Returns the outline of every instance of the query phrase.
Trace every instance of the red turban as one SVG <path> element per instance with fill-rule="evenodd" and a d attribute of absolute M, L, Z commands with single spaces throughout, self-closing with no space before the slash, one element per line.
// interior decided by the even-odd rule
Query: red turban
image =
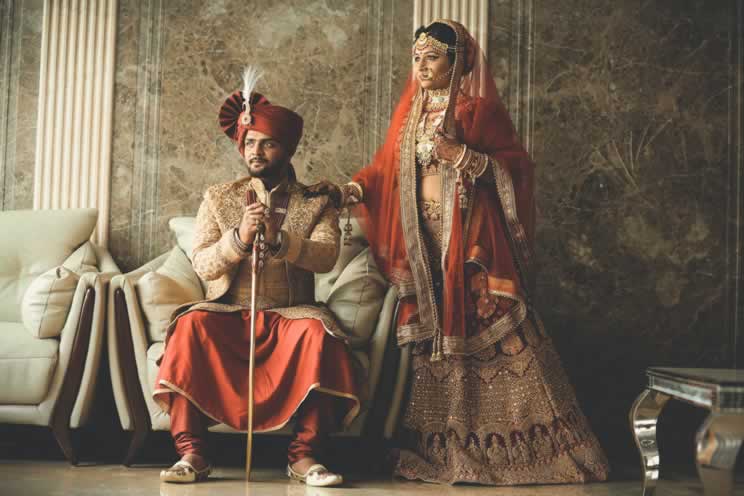
<path fill-rule="evenodd" d="M 255 130 L 270 136 L 282 145 L 289 154 L 293 155 L 302 136 L 303 120 L 298 114 L 286 108 L 271 104 L 263 95 L 254 92 L 251 97 L 250 112 L 248 116 L 243 105 L 245 101 L 241 91 L 236 91 L 224 101 L 219 113 L 219 124 L 227 136 L 237 143 L 240 153 L 244 156 L 245 134 L 250 130 Z"/>

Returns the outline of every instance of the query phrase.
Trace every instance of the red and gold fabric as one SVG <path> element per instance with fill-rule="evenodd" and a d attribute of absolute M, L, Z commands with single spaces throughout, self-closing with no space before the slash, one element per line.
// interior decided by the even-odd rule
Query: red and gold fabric
<path fill-rule="evenodd" d="M 501 485 L 599 481 L 608 478 L 607 459 L 580 408 L 554 347 L 531 301 L 533 282 L 532 248 L 535 229 L 534 190 L 534 165 L 517 136 L 508 113 L 499 98 L 484 55 L 461 24 L 440 19 L 456 33 L 455 57 L 442 131 L 465 146 L 463 156 L 437 165 L 442 198 L 423 196 L 425 160 L 416 161 L 417 129 L 436 111 L 426 104 L 434 99 L 411 77 L 392 117 L 386 140 L 371 162 L 353 178 L 363 200 L 354 207 L 382 271 L 398 286 L 400 297 L 397 334 L 398 343 L 412 350 L 408 395 L 400 432 L 402 447 L 394 471 L 405 478 L 452 484 L 459 482 Z M 486 156 L 488 166 L 481 172 Z"/>
<path fill-rule="evenodd" d="M 256 348 L 254 432 L 264 432 L 280 429 L 296 414 L 305 400 L 313 391 L 334 398 L 334 418 L 327 419 L 334 427 L 347 426 L 360 410 L 356 391 L 357 380 L 344 342 L 328 334 L 318 319 L 288 319 L 270 311 L 258 311 L 256 323 Z M 247 430 L 248 363 L 250 346 L 250 311 L 223 313 L 193 310 L 180 318 L 172 334 L 160 367 L 153 396 L 164 411 L 169 412 L 176 397 L 185 396 L 207 419 L 207 424 L 222 423 L 241 431 Z M 171 430 L 188 431 L 184 426 L 174 425 Z"/>
<path fill-rule="evenodd" d="M 163 410 L 169 412 L 177 395 L 184 397 L 204 416 L 207 424 L 220 422 L 240 430 L 246 430 L 247 388 L 250 314 L 251 254 L 236 245 L 234 230 L 240 223 L 248 191 L 254 191 L 258 200 L 265 205 L 287 205 L 282 225 L 282 245 L 276 253 L 268 256 L 258 277 L 256 307 L 255 432 L 279 429 L 295 414 L 302 413 L 290 459 L 308 451 L 330 428 L 348 425 L 359 412 L 358 386 L 363 379 L 356 376 L 346 337 L 331 312 L 314 302 L 314 272 L 329 272 L 334 266 L 339 247 L 338 211 L 325 196 L 305 198 L 303 185 L 289 178 L 269 191 L 261 180 L 248 178 L 209 187 L 197 215 L 192 261 L 195 271 L 207 283 L 206 300 L 185 304 L 177 309 L 167 331 L 165 345 L 153 397 Z M 174 419 L 178 425 L 173 429 L 194 428 L 195 418 L 181 402 L 175 409 L 190 420 Z M 184 449 L 199 443 L 194 437 L 176 432 L 176 443 Z M 334 413 L 331 423 L 316 409 L 327 410 L 330 404 Z M 309 398 L 320 397 L 311 408 L 305 405 Z"/>
<path fill-rule="evenodd" d="M 441 168 L 442 198 L 444 273 L 442 305 L 438 305 L 429 268 L 430 260 L 422 241 L 420 221 L 415 208 L 402 208 L 417 205 L 415 150 L 415 129 L 423 110 L 423 92 L 415 79 L 411 78 L 393 115 L 385 143 L 368 166 L 361 170 L 353 179 L 363 190 L 363 200 L 355 208 L 381 269 L 393 283 L 397 284 L 403 298 L 399 309 L 398 343 L 423 342 L 441 334 L 441 351 L 448 355 L 466 355 L 475 353 L 500 339 L 526 318 L 528 308 L 527 299 L 532 278 L 532 247 L 534 232 L 534 165 L 520 142 L 491 77 L 479 78 L 472 71 L 480 72 L 482 64 L 473 64 L 475 42 L 465 30 L 460 35 L 468 63 L 455 71 L 461 73 L 471 71 L 453 91 L 455 96 L 447 111 L 453 132 L 468 149 L 489 156 L 491 169 L 474 181 L 465 184 L 469 207 L 461 209 L 457 170 L 447 165 Z M 466 325 L 467 264 L 475 264 L 487 272 L 489 288 L 494 294 L 513 300 L 514 308 L 491 326 L 472 333 L 473 328 Z"/>

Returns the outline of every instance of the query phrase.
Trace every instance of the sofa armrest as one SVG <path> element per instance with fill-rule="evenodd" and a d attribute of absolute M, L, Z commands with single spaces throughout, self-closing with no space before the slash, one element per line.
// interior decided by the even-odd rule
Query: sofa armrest
<path fill-rule="evenodd" d="M 113 277 L 109 287 L 109 318 L 107 323 L 109 364 L 114 400 L 123 430 L 134 430 L 134 417 L 136 408 L 143 400 L 138 386 L 139 376 L 137 372 L 135 345 L 132 336 L 132 326 L 137 327 L 130 317 L 130 307 L 127 295 L 133 292 L 131 280 L 125 275 Z M 135 320 L 142 317 L 136 301 L 133 301 Z M 125 285 L 132 291 L 124 291 Z"/>
<path fill-rule="evenodd" d="M 102 350 L 106 329 L 105 325 L 107 316 L 108 286 L 112 278 L 121 273 L 119 268 L 108 251 L 104 247 L 92 244 L 97 257 L 99 273 L 84 273 L 81 277 L 79 284 L 93 289 L 95 297 L 91 323 L 90 340 L 81 382 L 70 420 L 70 428 L 78 428 L 86 423 L 93 405 Z"/>
<path fill-rule="evenodd" d="M 369 359 L 369 366 L 367 378 L 367 394 L 365 398 L 359 415 L 345 431 L 337 433 L 342 436 L 360 436 L 365 432 L 370 432 L 370 422 L 374 422 L 378 415 L 379 406 L 375 405 L 375 401 L 380 397 L 379 392 L 383 375 L 383 370 L 386 359 L 386 354 L 389 347 L 389 341 L 394 330 L 394 321 L 398 298 L 398 292 L 397 287 L 391 286 L 387 289 L 374 330 L 367 344 L 367 355 Z"/>
<path fill-rule="evenodd" d="M 408 379 L 408 371 L 410 366 L 411 354 L 411 346 L 407 345 L 399 349 L 400 353 L 397 370 L 395 383 L 393 387 L 392 397 L 390 399 L 390 404 L 383 428 L 383 438 L 388 440 L 393 439 L 396 432 Z"/>
<path fill-rule="evenodd" d="M 396 286 L 391 286 L 386 293 L 383 305 L 381 309 L 374 333 L 371 337 L 369 344 L 369 354 L 370 364 L 368 381 L 369 389 L 368 404 L 374 402 L 381 374 L 386 347 L 389 337 L 394 331 L 393 315 L 394 315 L 398 297 L 398 291 Z"/>
<path fill-rule="evenodd" d="M 78 428 L 86 423 L 93 405 L 104 339 L 106 331 L 105 325 L 107 314 L 108 286 L 112 277 L 122 273 L 107 249 L 101 246 L 92 244 L 98 263 L 99 274 L 87 273 L 82 275 L 79 283 L 93 289 L 95 293 L 91 326 L 90 341 L 84 370 L 78 394 L 71 414 L 70 423 L 70 428 Z"/>
<path fill-rule="evenodd" d="M 82 274 L 79 280 L 67 318 L 59 338 L 59 361 L 56 367 L 48 395 L 37 407 L 42 419 L 57 431 L 65 431 L 69 427 L 77 428 L 85 423 L 89 414 L 95 390 L 103 338 L 102 328 L 105 317 L 105 294 L 102 281 L 94 272 Z"/>
<path fill-rule="evenodd" d="M 147 350 L 150 345 L 144 318 L 135 289 L 136 282 L 143 276 L 161 266 L 167 258 L 167 253 L 131 272 L 113 277 L 110 283 L 108 293 L 108 348 L 110 372 L 115 403 L 123 430 L 135 430 L 136 422 L 144 422 L 141 413 L 157 406 L 149 399 L 143 390 L 147 387 Z M 146 420 L 149 424 L 149 414 Z"/>
<path fill-rule="evenodd" d="M 88 341 L 87 352 L 84 356 L 84 367 L 72 411 L 69 420 L 71 428 L 78 428 L 86 423 L 93 405 L 100 363 L 105 330 L 106 307 L 107 295 L 107 280 L 99 274 L 93 273 L 86 273 L 81 276 L 78 286 L 78 291 L 92 291 L 92 313 L 90 317 L 90 331 Z M 73 322 L 82 330 L 82 326 L 77 324 L 88 318 L 85 314 L 85 305 L 80 314 L 73 318 Z M 67 331 L 67 324 L 63 333 Z M 86 321 L 83 325 L 88 325 Z"/>

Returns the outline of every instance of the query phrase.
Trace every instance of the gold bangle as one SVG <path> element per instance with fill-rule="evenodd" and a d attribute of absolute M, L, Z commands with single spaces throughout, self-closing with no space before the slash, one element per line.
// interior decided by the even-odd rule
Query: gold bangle
<path fill-rule="evenodd" d="M 357 203 L 361 201 L 362 191 L 361 187 L 358 183 L 350 182 L 340 186 L 341 194 L 341 207 L 346 206 L 351 203 Z M 359 191 L 359 195 L 355 194 Z"/>
<path fill-rule="evenodd" d="M 242 241 L 239 236 L 239 230 L 237 227 L 233 229 L 233 240 L 237 248 L 244 253 L 250 252 L 252 248 L 252 245 L 247 244 Z"/>
<path fill-rule="evenodd" d="M 475 152 L 474 154 L 475 156 L 471 165 L 469 173 L 472 178 L 480 177 L 485 172 L 488 165 L 488 157 L 485 153 L 481 153 Z"/>
<path fill-rule="evenodd" d="M 462 150 L 456 160 L 454 161 L 453 166 L 455 169 L 460 170 L 464 169 L 464 167 L 469 161 L 470 157 L 468 153 L 469 150 L 467 146 L 463 144 L 462 146 Z"/>

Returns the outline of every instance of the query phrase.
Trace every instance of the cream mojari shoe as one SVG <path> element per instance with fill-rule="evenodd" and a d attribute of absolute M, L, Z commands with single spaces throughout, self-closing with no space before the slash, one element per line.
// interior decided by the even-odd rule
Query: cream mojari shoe
<path fill-rule="evenodd" d="M 180 460 L 171 467 L 160 472 L 160 479 L 162 482 L 181 483 L 191 483 L 205 481 L 211 472 L 212 468 L 210 465 L 201 470 L 197 470 L 192 464 L 184 460 Z"/>
<path fill-rule="evenodd" d="M 318 464 L 313 464 L 304 475 L 293 470 L 289 464 L 287 467 L 287 475 L 292 480 L 302 482 L 309 486 L 320 487 L 336 486 L 343 483 L 343 477 L 339 474 L 331 473 L 324 465 Z"/>

